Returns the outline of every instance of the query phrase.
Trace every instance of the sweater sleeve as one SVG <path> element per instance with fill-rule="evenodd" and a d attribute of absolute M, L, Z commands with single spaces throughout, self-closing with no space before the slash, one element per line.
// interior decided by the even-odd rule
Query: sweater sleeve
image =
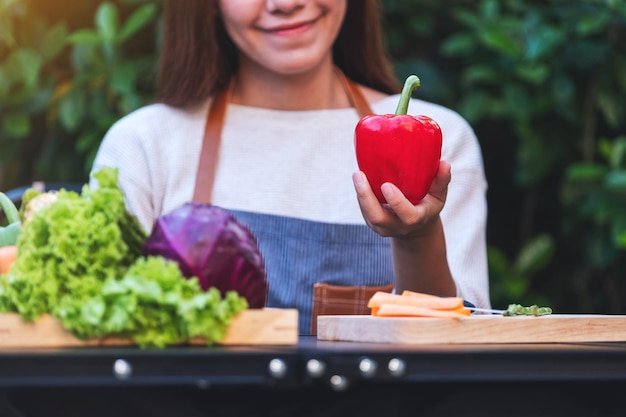
<path fill-rule="evenodd" d="M 153 199 L 151 192 L 149 165 L 142 148 L 138 132 L 132 128 L 132 123 L 127 123 L 125 118 L 113 125 L 104 137 L 93 164 L 91 171 L 95 172 L 104 167 L 118 167 L 118 179 L 119 185 L 124 194 L 127 207 L 138 219 L 146 231 L 150 231 L 155 220 L 155 210 L 152 204 Z M 94 182 L 93 186 L 98 186 Z"/>
<path fill-rule="evenodd" d="M 153 104 L 137 110 L 118 120 L 109 130 L 103 139 L 93 165 L 93 170 L 98 170 L 104 166 L 117 167 L 119 171 L 119 185 L 125 195 L 127 207 L 149 232 L 152 228 L 154 223 L 159 216 L 192 199 L 202 140 L 202 136 L 206 107 L 188 110 L 182 110 L 159 104 Z"/>
<path fill-rule="evenodd" d="M 457 284 L 459 295 L 479 307 L 490 308 L 486 239 L 487 215 L 487 203 L 486 198 L 487 184 L 484 172 L 482 155 L 478 140 L 468 123 L 454 112 L 447 118 L 447 122 L 442 127 L 445 145 L 441 157 L 451 164 L 451 179 L 445 206 L 441 214 L 446 242 L 448 259 L 452 274 Z"/>

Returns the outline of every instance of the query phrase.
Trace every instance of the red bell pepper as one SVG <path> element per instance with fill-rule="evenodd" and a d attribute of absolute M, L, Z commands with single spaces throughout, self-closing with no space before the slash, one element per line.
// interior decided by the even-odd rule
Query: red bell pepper
<path fill-rule="evenodd" d="M 436 175 L 441 157 L 442 135 L 440 127 L 432 118 L 423 115 L 413 116 L 407 114 L 409 101 L 413 90 L 421 86 L 418 76 L 410 75 L 405 82 L 395 114 L 366 115 L 357 124 L 355 130 L 355 148 L 358 167 L 367 177 L 375 195 L 382 204 L 387 203 L 381 191 L 382 183 L 389 182 L 395 184 L 413 204 L 417 204 L 427 193 Z"/>

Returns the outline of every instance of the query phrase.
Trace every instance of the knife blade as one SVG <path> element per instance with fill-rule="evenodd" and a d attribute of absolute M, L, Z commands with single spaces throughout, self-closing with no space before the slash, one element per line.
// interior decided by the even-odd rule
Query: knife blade
<path fill-rule="evenodd" d="M 505 310 L 489 309 L 479 308 L 477 307 L 472 303 L 466 300 L 464 300 L 463 304 L 465 308 L 477 313 L 489 314 L 502 315 L 505 313 Z"/>
<path fill-rule="evenodd" d="M 473 312 L 487 314 L 503 315 L 505 311 L 505 310 L 492 309 L 488 309 L 473 307 L 465 307 Z"/>

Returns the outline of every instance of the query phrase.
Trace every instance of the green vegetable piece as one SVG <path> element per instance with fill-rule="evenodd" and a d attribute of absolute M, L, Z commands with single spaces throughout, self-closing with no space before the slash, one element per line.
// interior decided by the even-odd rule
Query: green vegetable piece
<path fill-rule="evenodd" d="M 16 245 L 17 239 L 21 232 L 21 219 L 17 208 L 13 202 L 9 198 L 6 194 L 0 192 L 0 206 L 4 212 L 8 223 L 7 227 L 0 227 L 0 247 L 12 245 Z"/>
<path fill-rule="evenodd" d="M 518 316 L 522 315 L 527 316 L 539 316 L 548 315 L 552 313 L 552 309 L 549 307 L 541 307 L 534 305 L 526 307 L 519 304 L 510 304 L 506 310 L 503 313 L 504 316 Z"/>

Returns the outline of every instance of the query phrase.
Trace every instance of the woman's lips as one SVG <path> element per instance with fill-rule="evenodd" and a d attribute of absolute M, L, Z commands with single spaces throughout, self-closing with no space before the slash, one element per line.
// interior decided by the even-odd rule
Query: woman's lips
<path fill-rule="evenodd" d="M 291 36 L 297 35 L 303 33 L 312 28 L 317 19 L 308 21 L 296 23 L 287 25 L 283 25 L 265 29 L 262 30 L 273 35 L 286 37 Z"/>

